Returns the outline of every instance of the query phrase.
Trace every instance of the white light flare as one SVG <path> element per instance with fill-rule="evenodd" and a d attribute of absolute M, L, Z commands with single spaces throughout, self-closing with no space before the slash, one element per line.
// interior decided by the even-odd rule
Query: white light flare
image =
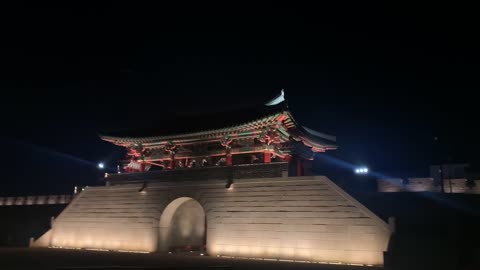
<path fill-rule="evenodd" d="M 363 167 L 355 169 L 355 173 L 358 174 L 367 174 L 369 171 L 370 170 L 366 167 Z"/>

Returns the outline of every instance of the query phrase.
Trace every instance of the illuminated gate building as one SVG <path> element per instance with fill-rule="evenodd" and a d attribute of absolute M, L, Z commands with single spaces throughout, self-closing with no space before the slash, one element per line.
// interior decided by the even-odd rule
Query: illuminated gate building
<path fill-rule="evenodd" d="M 212 256 L 225 256 L 355 264 L 383 265 L 383 252 L 387 249 L 391 231 L 387 224 L 324 176 L 312 176 L 311 162 L 316 154 L 336 149 L 335 137 L 323 134 L 300 125 L 290 113 L 282 92 L 277 98 L 258 108 L 246 111 L 237 119 L 230 118 L 226 125 L 174 134 L 165 133 L 152 136 L 100 136 L 104 140 L 127 149 L 128 155 L 118 173 L 106 175 L 105 186 L 89 187 L 79 193 L 53 223 L 50 230 L 34 242 L 33 246 L 115 250 L 123 251 L 159 252 L 189 250 L 198 250 Z M 215 124 L 217 119 L 203 119 Z"/>

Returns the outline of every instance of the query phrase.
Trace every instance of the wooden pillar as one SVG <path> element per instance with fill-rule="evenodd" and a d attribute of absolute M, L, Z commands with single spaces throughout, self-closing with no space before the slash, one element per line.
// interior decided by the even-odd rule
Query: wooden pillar
<path fill-rule="evenodd" d="M 294 173 L 292 167 L 292 155 L 288 154 L 285 154 L 283 160 L 283 161 L 288 163 L 287 164 L 286 176 L 290 176 L 294 175 Z"/>
<path fill-rule="evenodd" d="M 264 150 L 264 163 L 271 163 L 271 155 L 270 151 L 266 150 Z"/>
<path fill-rule="evenodd" d="M 297 176 L 303 176 L 303 168 L 302 159 L 298 158 L 297 159 Z"/>
<path fill-rule="evenodd" d="M 209 166 L 213 166 L 216 164 L 213 164 L 213 161 L 211 156 L 209 156 L 207 157 L 208 165 Z"/>
<path fill-rule="evenodd" d="M 226 149 L 226 165 L 228 166 L 232 166 L 232 157 L 231 150 L 228 146 Z"/>
<path fill-rule="evenodd" d="M 140 172 L 144 172 L 145 170 L 145 161 L 142 160 L 140 163 Z"/>
<path fill-rule="evenodd" d="M 175 169 L 175 153 L 172 152 L 171 155 L 170 169 L 173 170 Z"/>

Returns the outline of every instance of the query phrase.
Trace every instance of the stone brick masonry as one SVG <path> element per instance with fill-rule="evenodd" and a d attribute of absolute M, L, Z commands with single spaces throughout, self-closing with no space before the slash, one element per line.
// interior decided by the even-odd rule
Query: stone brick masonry
<path fill-rule="evenodd" d="M 165 215 L 173 216 L 172 211 L 165 209 L 175 209 L 172 204 L 180 205 L 184 201 L 195 201 L 201 205 L 198 216 L 206 216 L 206 247 L 209 255 L 223 255 L 245 257 L 266 258 L 379 265 L 383 265 L 383 253 L 387 248 L 391 232 L 387 224 L 342 190 L 326 177 L 318 176 L 233 179 L 233 185 L 229 188 L 224 187 L 228 179 L 214 180 L 155 181 L 146 173 L 144 176 L 151 180 L 147 184 L 139 177 L 135 183 L 127 179 L 125 184 L 113 184 L 109 186 L 90 187 L 81 192 L 57 218 L 53 224 L 52 229 L 34 242 L 33 246 L 48 246 L 78 248 L 90 248 L 154 252 L 164 250 L 167 235 L 160 233 L 170 226 L 165 221 Z"/>

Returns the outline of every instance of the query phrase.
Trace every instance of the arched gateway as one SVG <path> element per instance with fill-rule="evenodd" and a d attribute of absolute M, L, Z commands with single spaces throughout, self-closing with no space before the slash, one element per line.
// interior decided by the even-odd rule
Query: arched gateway
<path fill-rule="evenodd" d="M 201 204 L 197 201 L 188 197 L 181 197 L 171 202 L 164 210 L 161 216 L 159 224 L 159 251 L 186 250 L 203 250 L 206 240 L 206 221 L 205 212 Z"/>
<path fill-rule="evenodd" d="M 210 128 L 207 116 L 201 119 L 202 130 L 193 133 L 161 134 L 143 137 L 113 136 L 101 138 L 128 149 L 128 157 L 122 173 L 108 175 L 105 186 L 90 187 L 78 194 L 52 225 L 52 229 L 34 242 L 33 246 L 41 246 L 155 252 L 176 249 L 194 249 L 206 245 L 206 254 L 247 257 L 378 265 L 383 265 L 383 254 L 387 248 L 391 232 L 387 224 L 325 177 L 311 175 L 311 161 L 316 153 L 336 149 L 335 138 L 301 126 L 293 118 L 282 96 L 256 110 L 249 110 L 236 115 L 241 117 L 235 121 L 234 114 L 215 115 L 215 123 L 228 119 L 224 126 Z"/>

